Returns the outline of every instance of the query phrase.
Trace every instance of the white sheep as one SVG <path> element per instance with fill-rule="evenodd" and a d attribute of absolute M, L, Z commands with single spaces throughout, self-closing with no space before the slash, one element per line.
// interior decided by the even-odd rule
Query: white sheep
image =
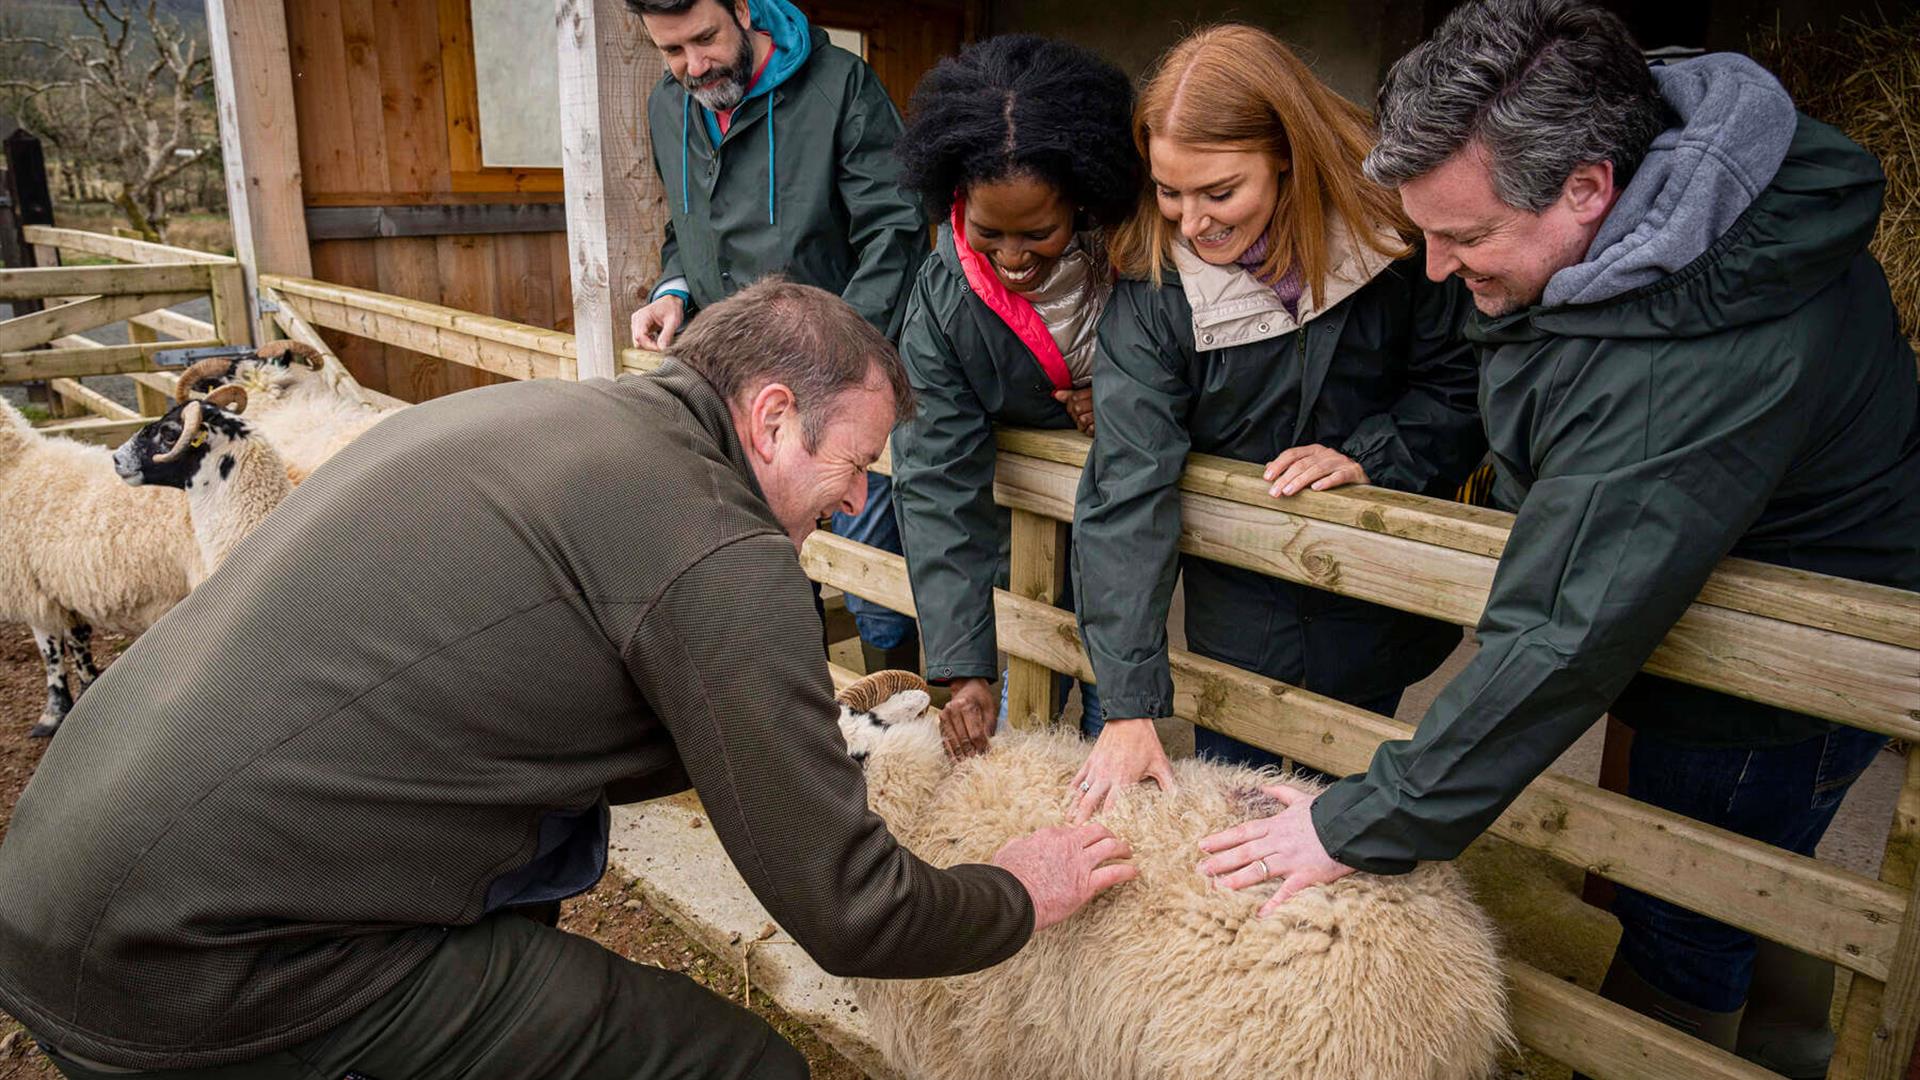
<path fill-rule="evenodd" d="M 336 364 L 328 364 L 320 351 L 297 341 L 275 341 L 261 347 L 251 357 L 204 359 L 187 368 L 180 377 L 180 400 L 222 385 L 235 385 L 247 390 L 252 410 L 249 422 L 272 442 L 286 463 L 289 480 L 296 485 L 327 459 L 397 408 L 381 408 L 366 401 L 350 375 Z"/>
<path fill-rule="evenodd" d="M 1197 871 L 1200 837 L 1276 809 L 1261 787 L 1277 780 L 1273 773 L 1190 759 L 1175 764 L 1176 794 L 1144 786 L 1125 791 L 1101 821 L 1131 845 L 1140 878 L 1105 892 L 1074 918 L 1041 932 L 1018 954 L 994 968 L 961 977 L 916 981 L 856 981 L 856 991 L 888 1062 L 916 1080 L 1036 1080 L 1259 1077 L 1276 1080 L 1478 1080 L 1512 1042 L 1494 930 L 1451 864 L 1427 864 L 1402 877 L 1359 874 L 1300 893 L 1267 919 L 1255 915 L 1276 886 L 1216 890 Z M 946 756 L 923 682 L 905 672 L 882 672 L 843 690 L 841 724 L 851 754 L 864 765 L 872 807 L 907 847 L 936 866 L 987 861 L 1007 840 L 1065 820 L 1067 790 L 1089 747 L 1071 732 L 1009 732 L 996 736 L 988 754 L 954 762 Z"/>
<path fill-rule="evenodd" d="M 98 674 L 89 647 L 95 628 L 136 634 L 150 626 L 208 573 L 189 523 L 187 500 L 178 492 L 158 488 L 130 489 L 116 474 L 111 453 L 104 448 L 40 434 L 13 408 L 0 402 L 0 620 L 28 623 L 47 667 L 47 701 L 31 736 L 51 737 L 84 687 Z"/>
<path fill-rule="evenodd" d="M 116 472 L 129 485 L 182 489 L 186 493 L 192 529 L 209 573 L 219 568 L 234 547 L 277 507 L 292 489 L 281 454 L 243 416 L 249 402 L 244 388 L 223 384 L 202 400 L 182 398 L 164 415 L 138 431 L 113 453 Z"/>

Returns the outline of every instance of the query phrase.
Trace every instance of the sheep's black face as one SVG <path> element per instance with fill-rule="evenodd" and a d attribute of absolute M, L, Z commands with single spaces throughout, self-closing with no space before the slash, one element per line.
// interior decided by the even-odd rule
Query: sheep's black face
<path fill-rule="evenodd" d="M 133 486 L 152 485 L 186 490 L 193 486 L 195 476 L 208 465 L 211 454 L 220 456 L 211 463 L 223 477 L 233 469 L 234 460 L 229 444 L 247 435 L 248 430 L 242 417 L 209 403 L 201 402 L 202 425 L 192 443 L 178 456 L 168 461 L 157 460 L 177 445 L 183 432 L 182 404 L 175 404 L 166 414 L 141 429 L 114 452 L 115 469 L 122 479 Z"/>

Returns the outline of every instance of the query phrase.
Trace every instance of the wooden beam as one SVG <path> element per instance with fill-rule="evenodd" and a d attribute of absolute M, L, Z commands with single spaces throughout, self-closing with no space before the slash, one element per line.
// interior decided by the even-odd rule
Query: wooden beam
<path fill-rule="evenodd" d="M 61 378 L 49 382 L 52 392 L 98 417 L 114 420 L 144 420 L 151 419 L 132 409 L 128 408 L 73 379 Z"/>
<path fill-rule="evenodd" d="M 284 4 L 246 0 L 207 0 L 206 10 L 229 207 L 238 259 L 245 271 L 245 293 L 249 296 L 259 273 L 279 273 L 311 277 L 313 265 L 306 230 L 292 80 L 294 65 L 288 47 Z M 243 296 L 240 302 L 248 308 L 251 342 L 269 339 L 255 311 Z"/>
<path fill-rule="evenodd" d="M 1778 1080 L 1776 1074 L 1705 1043 L 1683 1035 L 1675 1029 L 1573 985 L 1517 960 L 1505 963 L 1511 986 L 1509 1000 L 1516 1037 L 1527 1045 L 1597 1080 Z"/>
<path fill-rule="evenodd" d="M 6 320 L 0 322 L 0 353 L 17 351 L 49 342 L 55 339 L 121 321 L 133 315 L 192 299 L 200 294 L 196 292 L 170 292 L 160 294 L 95 296 Z"/>
<path fill-rule="evenodd" d="M 266 276 L 262 283 L 298 316 L 311 324 L 343 331 L 515 378 L 575 378 L 574 336 L 459 310 L 311 280 Z"/>
<path fill-rule="evenodd" d="M 1650 673 L 1920 742 L 1920 651 L 1697 603 L 1684 614 L 1645 666 Z M 1484 606 L 1498 561 L 1492 558 L 1217 497 L 1183 492 L 1181 551 L 1338 593 L 1466 625 L 1475 625 Z M 1001 455 L 994 496 L 998 504 L 1071 521 L 1079 471 L 1062 463 Z"/>
<path fill-rule="evenodd" d="M 212 347 L 223 343 L 213 340 L 190 340 L 177 342 L 65 348 L 0 353 L 0 383 L 160 370 L 151 359 L 154 353 L 163 349 Z"/>
<path fill-rule="evenodd" d="M 1503 553 L 1514 516 L 1503 512 L 1374 487 L 1350 487 L 1328 492 L 1305 492 L 1281 500 L 1270 496 L 1259 465 L 1199 454 L 1189 455 L 1182 490 L 1333 523 L 1496 558 Z M 1701 603 L 1912 648 L 1920 648 L 1920 604 L 1911 592 L 1741 559 L 1724 560 L 1699 597 Z M 1001 451 L 1082 468 L 1091 440 L 1077 432 L 999 428 L 996 441 Z"/>
<path fill-rule="evenodd" d="M 498 203 L 370 206 L 360 207 L 307 207 L 306 220 L 310 241 L 328 240 L 455 235 L 493 235 L 538 232 L 565 232 L 566 214 L 564 202 L 539 202 L 535 203 Z"/>
<path fill-rule="evenodd" d="M 94 418 L 47 426 L 38 429 L 42 435 L 66 438 L 89 444 L 116 447 L 151 421 L 147 418 L 124 420 Z"/>
<path fill-rule="evenodd" d="M 150 293 L 203 292 L 209 288 L 208 269 L 204 264 L 188 263 L 0 269 L 0 300 L 39 299 L 67 296 L 119 296 Z"/>
<path fill-rule="evenodd" d="M 177 340 L 196 340 L 214 338 L 214 324 L 171 310 L 163 309 L 129 318 L 128 322 L 151 330 Z"/>
<path fill-rule="evenodd" d="M 657 369 L 667 359 L 663 353 L 629 346 L 619 350 L 619 368 L 622 373 L 638 373 L 643 374 Z"/>
<path fill-rule="evenodd" d="M 359 383 L 317 331 L 303 320 L 280 295 L 269 286 L 261 285 L 262 296 L 272 302 L 279 309 L 272 313 L 272 320 L 289 338 L 313 348 L 320 354 L 324 366 L 336 388 L 346 385 L 364 401 L 382 409 L 395 409 L 405 407 L 408 403 L 398 398 L 370 389 Z"/>
<path fill-rule="evenodd" d="M 1011 522 L 1012 538 L 1009 585 L 1014 594 L 1052 606 L 1062 593 L 1068 562 L 1067 529 L 1064 524 L 1034 513 L 1014 509 Z M 1057 682 L 1052 671 L 1043 664 L 1024 658 L 1010 658 L 1007 688 L 1007 715 L 1009 724 L 1023 728 L 1040 728 L 1052 723 L 1060 708 Z"/>
<path fill-rule="evenodd" d="M 611 377 L 620 371 L 619 349 L 630 343 L 630 317 L 652 287 L 659 272 L 658 253 L 668 215 L 665 192 L 653 168 L 651 143 L 645 122 L 646 94 L 664 66 L 658 51 L 646 37 L 641 22 L 621 0 L 558 0 L 558 38 L 564 187 L 580 377 Z"/>
<path fill-rule="evenodd" d="M 1877 978 L 1893 966 L 1908 898 L 1901 889 L 1549 772 L 1534 780 L 1489 830 L 1497 836 Z M 1335 774 L 1363 772 L 1380 742 L 1410 737 L 1411 726 L 1177 648 L 1170 651 L 1177 716 Z M 903 557 L 818 532 L 801 550 L 802 565 L 811 578 L 910 615 L 915 613 Z M 1085 680 L 1093 676 L 1071 613 L 996 589 L 996 622 L 1001 649 Z"/>
<path fill-rule="evenodd" d="M 212 265 L 237 265 L 235 258 L 176 246 L 153 243 L 76 229 L 47 226 L 32 226 L 25 231 L 29 242 L 66 251 L 117 259 L 124 262 L 146 264 L 159 263 L 200 262 Z"/>

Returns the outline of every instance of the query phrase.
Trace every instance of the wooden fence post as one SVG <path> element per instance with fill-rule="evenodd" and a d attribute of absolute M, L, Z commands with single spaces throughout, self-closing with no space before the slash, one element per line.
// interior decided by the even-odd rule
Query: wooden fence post
<path fill-rule="evenodd" d="M 56 263 L 36 261 L 38 252 L 27 244 L 24 234 L 26 225 L 53 225 L 52 207 L 41 142 L 24 129 L 16 129 L 4 138 L 3 188 L 0 192 L 0 265 L 11 267 L 31 267 Z M 44 379 L 26 383 L 27 400 L 51 411 L 60 408 L 61 400 L 51 393 Z M 35 299 L 11 301 L 12 316 L 32 314 L 44 309 L 43 301 Z"/>
<path fill-rule="evenodd" d="M 1058 603 L 1068 566 L 1066 525 L 1040 514 L 1018 509 L 1012 511 L 1012 524 L 1009 590 L 1017 595 L 1051 604 Z M 1009 724 L 1021 728 L 1040 728 L 1053 722 L 1061 707 L 1055 674 L 1045 665 L 1016 657 L 1009 660 L 1007 707 Z"/>
<path fill-rule="evenodd" d="M 1847 993 L 1833 1061 L 1828 1076 L 1850 1080 L 1860 1077 L 1895 1080 L 1906 1070 L 1914 1048 L 1916 1009 L 1914 980 L 1916 957 L 1902 956 L 1886 984 L 1856 974 Z M 1883 858 L 1880 879 L 1905 891 L 1913 889 L 1920 858 L 1920 746 L 1909 746 L 1906 762 L 1906 774 Z M 1910 895 L 1901 940 L 1910 954 L 1920 945 L 1920 896 Z"/>
<path fill-rule="evenodd" d="M 562 153 L 579 378 L 612 377 L 620 372 L 619 350 L 630 342 L 630 318 L 659 273 L 658 256 L 668 216 L 665 192 L 653 168 L 650 138 L 645 119 L 647 95 L 663 67 L 659 52 L 646 37 L 641 21 L 621 0 L 557 0 Z"/>

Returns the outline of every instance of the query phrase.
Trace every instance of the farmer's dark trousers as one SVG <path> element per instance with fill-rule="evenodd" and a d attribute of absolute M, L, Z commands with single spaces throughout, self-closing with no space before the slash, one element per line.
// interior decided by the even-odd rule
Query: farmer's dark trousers
<path fill-rule="evenodd" d="M 787 1080 L 809 1076 L 804 1057 L 755 1015 L 712 994 L 685 976 L 626 960 L 590 940 L 503 912 L 449 933 L 447 939 L 411 977 L 346 1024 L 314 1040 L 258 1059 L 220 1067 L 136 1073 L 99 1071 L 53 1057 L 63 1073 L 75 1080 L 120 1080 L 128 1076 L 168 1080 L 468 1080 L 636 1080 L 658 1078 L 737 1078 L 741 1080 Z"/>

